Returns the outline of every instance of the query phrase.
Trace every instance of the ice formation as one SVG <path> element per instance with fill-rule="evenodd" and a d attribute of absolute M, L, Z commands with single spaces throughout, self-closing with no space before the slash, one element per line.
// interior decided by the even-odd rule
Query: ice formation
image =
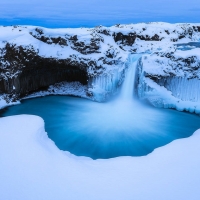
<path fill-rule="evenodd" d="M 125 68 L 119 68 L 108 72 L 91 78 L 89 82 L 89 87 L 88 92 L 91 93 L 93 99 L 99 101 L 105 101 L 110 94 L 115 94 L 118 90 L 123 80 L 123 79 Z"/>
<path fill-rule="evenodd" d="M 190 79 L 179 77 L 168 77 L 170 78 L 159 79 L 157 83 L 162 86 L 163 86 L 167 89 L 172 92 L 172 95 L 179 99 L 183 101 L 190 101 L 195 102 L 200 101 L 200 92 L 199 94 L 200 88 L 200 80 L 196 78 L 194 79 Z"/>
<path fill-rule="evenodd" d="M 46 94 L 51 93 L 73 94 L 99 101 L 104 101 L 109 96 L 119 91 L 120 86 L 124 80 L 125 74 L 130 65 L 130 54 L 136 54 L 141 53 L 141 58 L 138 62 L 136 84 L 139 98 L 146 98 L 156 106 L 159 101 L 159 106 L 166 107 L 178 107 L 182 104 L 181 109 L 188 109 L 197 111 L 199 96 L 198 92 L 200 75 L 200 53 L 199 49 L 200 33 L 200 24 L 171 24 L 158 22 L 160 23 L 146 23 L 123 25 L 117 25 L 110 27 L 99 26 L 94 28 L 58 29 L 49 29 L 41 27 L 27 26 L 16 26 L 0 27 L 0 98 L 4 105 L 11 104 L 26 96 L 31 92 L 47 88 Z M 54 91 L 47 87 L 60 82 L 81 82 L 80 87 L 85 89 L 77 90 L 68 83 L 61 86 L 61 92 L 58 88 Z M 44 92 L 40 92 L 36 95 L 44 95 Z M 69 90 L 67 90 L 69 84 Z"/>

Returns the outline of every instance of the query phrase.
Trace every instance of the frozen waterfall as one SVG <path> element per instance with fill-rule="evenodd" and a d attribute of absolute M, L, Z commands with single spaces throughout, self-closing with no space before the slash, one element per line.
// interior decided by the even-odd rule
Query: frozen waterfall
<path fill-rule="evenodd" d="M 113 94 L 118 93 L 120 86 L 122 85 L 121 91 L 119 97 L 119 99 L 129 99 L 133 98 L 134 89 L 135 83 L 135 77 L 137 61 L 142 56 L 138 54 L 131 55 L 130 54 L 127 61 L 123 66 L 115 68 L 112 70 L 108 72 L 95 77 L 92 77 L 90 81 L 89 82 L 89 90 L 88 88 L 89 93 L 93 96 L 94 100 L 101 102 L 106 100 L 109 95 Z"/>
<path fill-rule="evenodd" d="M 119 87 L 120 86 L 123 79 L 124 70 L 120 68 L 118 68 L 104 74 L 94 77 L 91 78 L 89 85 L 89 91 L 92 95 L 94 99 L 95 100 L 100 102 L 105 101 L 110 94 L 113 94 L 117 92 Z"/>
<path fill-rule="evenodd" d="M 142 55 L 134 54 L 136 55 L 131 55 L 129 58 L 129 67 L 126 73 L 126 76 L 124 82 L 122 86 L 120 95 L 119 97 L 120 99 L 129 100 L 133 98 L 135 91 L 134 92 L 135 86 L 135 82 L 137 66 L 137 62 L 138 60 L 141 56 Z"/>

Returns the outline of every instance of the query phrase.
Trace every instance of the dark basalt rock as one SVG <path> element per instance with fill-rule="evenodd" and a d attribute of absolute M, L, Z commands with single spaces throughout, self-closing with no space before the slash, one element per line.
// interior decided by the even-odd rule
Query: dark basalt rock
<path fill-rule="evenodd" d="M 181 74 L 181 78 L 190 79 L 200 79 L 200 61 L 196 56 L 192 56 L 185 58 L 175 57 L 173 52 L 169 53 L 154 53 L 160 57 L 164 57 L 168 58 L 169 62 L 168 63 L 170 66 L 171 70 L 164 70 L 162 71 L 166 74 L 164 75 L 162 75 L 150 74 L 146 72 L 144 72 L 144 76 L 149 78 L 155 82 L 159 84 L 162 82 L 164 84 L 161 86 L 164 86 L 165 80 L 169 81 L 168 80 L 175 77 L 180 77 L 176 75 L 179 74 Z M 159 58 L 158 61 L 156 62 L 159 62 Z"/>
<path fill-rule="evenodd" d="M 83 41 L 80 41 L 77 36 L 78 35 L 74 35 L 69 38 L 71 48 L 79 52 L 80 53 L 85 55 L 88 54 L 96 53 L 100 53 L 99 48 L 100 50 L 100 42 L 103 42 L 103 38 L 98 35 L 95 35 L 95 36 L 91 38 L 90 43 L 88 44 Z"/>
<path fill-rule="evenodd" d="M 155 34 L 155 35 L 151 37 L 147 35 L 138 35 L 135 33 L 130 33 L 127 35 L 125 35 L 120 32 L 119 33 L 115 33 L 114 32 L 113 37 L 115 41 L 116 42 L 120 42 L 120 44 L 131 46 L 133 45 L 137 37 L 138 38 L 141 40 L 148 41 L 160 41 L 164 38 L 160 38 L 159 35 Z"/>
<path fill-rule="evenodd" d="M 58 44 L 62 46 L 67 46 L 67 40 L 65 38 L 59 37 L 54 38 L 56 37 L 54 37 L 46 36 L 43 31 L 42 29 L 38 28 L 36 28 L 35 31 L 35 33 L 31 32 L 30 33 L 33 37 L 45 43 L 50 44 Z"/>
<path fill-rule="evenodd" d="M 165 32 L 169 35 L 170 34 L 168 30 L 165 30 Z"/>
<path fill-rule="evenodd" d="M 120 32 L 119 33 L 115 33 L 114 32 L 113 37 L 115 41 L 115 42 L 119 42 L 124 45 L 132 46 L 134 43 L 136 38 L 136 34 L 134 33 L 130 33 L 127 35 L 125 35 Z"/>
<path fill-rule="evenodd" d="M 193 30 L 197 32 L 200 32 L 200 26 L 193 26 Z"/>
<path fill-rule="evenodd" d="M 111 34 L 110 30 L 106 29 L 107 28 L 100 26 L 96 26 L 98 27 L 95 27 L 94 31 L 96 31 L 98 33 L 103 34 L 107 36 L 111 36 Z"/>
<path fill-rule="evenodd" d="M 147 35 L 137 35 L 138 38 L 142 40 L 149 41 L 160 41 L 164 38 L 160 38 L 159 35 L 155 34 L 155 35 L 151 37 Z"/>
<path fill-rule="evenodd" d="M 87 84 L 88 77 L 86 68 L 86 64 L 82 63 L 71 62 L 71 59 L 60 59 L 40 57 L 36 51 L 30 46 L 26 47 L 18 46 L 7 43 L 5 47 L 2 51 L 6 52 L 0 57 L 0 61 L 4 61 L 4 65 L 0 64 L 0 92 L 14 95 L 12 94 L 18 94 L 18 96 L 23 96 L 32 91 L 38 90 L 43 87 L 46 87 L 55 83 L 63 81 L 78 81 L 83 84 Z"/>

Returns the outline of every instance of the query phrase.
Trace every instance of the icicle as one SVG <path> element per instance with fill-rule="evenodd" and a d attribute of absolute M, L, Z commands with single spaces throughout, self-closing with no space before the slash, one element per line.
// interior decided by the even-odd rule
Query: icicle
<path fill-rule="evenodd" d="M 166 88 L 170 91 L 172 92 L 173 96 L 174 96 L 184 101 L 190 101 L 195 102 L 200 101 L 200 80 L 198 79 L 189 79 L 181 77 L 171 77 L 163 79 L 162 79 L 158 81 L 158 84 L 165 87 Z"/>

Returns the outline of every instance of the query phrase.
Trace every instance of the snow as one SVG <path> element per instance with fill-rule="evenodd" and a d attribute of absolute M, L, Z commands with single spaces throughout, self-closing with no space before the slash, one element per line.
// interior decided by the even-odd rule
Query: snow
<path fill-rule="evenodd" d="M 159 85 L 149 78 L 145 78 L 138 88 L 138 94 L 141 100 L 142 99 L 148 99 L 150 103 L 154 105 L 155 107 L 166 108 L 171 108 L 175 109 L 179 111 L 186 111 L 192 113 L 200 114 L 200 103 L 199 101 L 189 100 L 183 100 L 173 95 L 172 91 L 168 90 L 163 86 Z M 197 99 L 198 97 L 198 92 L 196 87 L 191 87 L 192 92 L 190 91 L 191 93 L 196 95 Z M 183 88 L 182 90 L 186 93 L 184 89 L 184 86 L 182 86 Z M 187 83 L 186 82 L 185 87 L 189 84 Z M 185 88 L 186 89 L 190 90 L 190 88 Z M 187 99 L 187 96 L 183 97 Z M 192 96 L 187 95 L 190 97 Z"/>
<path fill-rule="evenodd" d="M 43 57 L 65 59 L 70 57 L 70 55 L 75 55 L 80 56 L 83 58 L 88 58 L 97 59 L 104 55 L 104 50 L 100 53 L 93 53 L 91 57 L 90 53 L 89 55 L 84 55 L 75 50 L 70 47 L 72 46 L 64 46 L 53 44 L 48 44 L 41 41 L 33 37 L 30 33 L 34 34 L 32 35 L 37 35 L 36 28 L 42 30 L 45 37 L 61 37 L 67 39 L 68 39 L 72 36 L 78 36 L 78 40 L 84 42 L 85 45 L 90 45 L 90 41 L 94 36 L 95 38 L 95 33 L 94 29 L 90 28 L 91 29 L 85 28 L 76 28 L 72 29 L 70 28 L 54 29 L 50 29 L 42 27 L 28 26 L 9 26 L 7 27 L 0 27 L 0 41 L 2 41 L 1 46 L 2 47 L 8 42 L 12 44 L 12 43 L 17 45 L 18 46 L 22 46 L 27 47 L 28 45 L 32 45 L 36 51 L 37 49 L 38 51 L 39 55 Z M 111 44 L 121 52 L 122 56 L 125 54 L 122 51 L 115 43 L 112 37 L 108 39 L 107 38 L 105 43 L 101 43 L 101 48 L 104 49 L 108 49 L 108 48 Z M 109 45 L 108 44 L 109 41 Z"/>
<path fill-rule="evenodd" d="M 11 102 L 13 101 L 6 102 L 5 97 L 6 99 L 6 95 L 4 94 L 1 95 L 0 93 L 0 109 L 2 109 L 8 106 L 15 105 L 20 103 L 19 101 Z"/>
<path fill-rule="evenodd" d="M 199 68 L 200 56 L 199 48 L 181 51 L 176 45 L 191 42 L 196 42 L 200 41 L 200 34 L 199 30 L 200 24 L 190 23 L 171 24 L 162 22 L 154 22 L 156 23 L 122 24 L 109 27 L 100 26 L 93 28 L 71 28 L 51 29 L 42 27 L 30 26 L 16 26 L 0 27 L 0 47 L 3 49 L 7 43 L 18 46 L 22 46 L 26 49 L 30 49 L 40 56 L 45 58 L 64 59 L 68 60 L 67 62 L 75 65 L 79 65 L 87 71 L 89 82 L 87 89 L 91 96 L 96 100 L 103 98 L 109 93 L 115 93 L 123 80 L 125 70 L 126 70 L 130 52 L 139 53 L 144 53 L 149 55 L 143 55 L 141 60 L 143 67 L 142 72 L 146 77 L 146 74 L 155 77 L 167 77 L 174 76 L 189 79 L 200 79 L 200 72 Z M 41 92 L 33 95 L 37 96 L 51 94 L 66 94 L 84 97 L 88 98 L 86 94 L 86 88 L 79 88 L 80 95 L 76 90 L 75 94 L 71 85 L 60 86 L 60 89 L 56 89 L 51 91 Z M 12 64 L 3 59 L 0 64 L 3 69 L 7 67 L 7 71 L 0 74 L 1 77 L 6 80 L 18 75 L 19 70 L 12 72 L 7 72 Z M 132 45 L 123 41 L 124 39 L 115 42 L 114 34 L 123 33 L 125 39 L 129 34 L 137 36 L 134 43 Z M 66 41 L 66 45 L 44 42 L 41 39 L 42 36 L 50 40 L 60 37 Z M 181 98 L 180 100 L 199 99 L 198 95 L 194 97 L 195 91 L 185 99 Z M 178 90 L 173 87 L 172 94 L 177 98 L 176 101 L 179 101 L 178 96 L 173 92 Z M 180 83 L 178 87 L 182 87 L 181 83 L 187 84 L 185 80 L 178 82 Z M 95 41 L 95 48 L 93 49 L 92 41 Z M 183 59 L 188 59 L 188 63 L 192 59 L 190 65 Z M 156 34 L 158 39 L 151 40 Z M 171 58 L 165 56 L 168 52 L 171 56 Z M 5 104 L 2 99 L 0 104 Z M 142 37 L 150 39 L 143 40 Z M 6 53 L 2 49 L 2 54 Z M 69 90 L 65 89 L 69 86 Z"/>
<path fill-rule="evenodd" d="M 77 199 L 99 200 L 106 199 L 119 199 L 161 200 L 172 200 L 177 199 L 186 200 L 190 199 L 195 200 L 199 200 L 200 192 L 199 188 L 200 182 L 200 158 L 199 156 L 200 148 L 199 144 L 200 140 L 200 130 L 195 132 L 190 138 L 182 139 L 174 141 L 166 146 L 157 149 L 152 153 L 143 157 L 122 157 L 105 160 L 94 160 L 83 157 L 77 157 L 67 152 L 60 151 L 48 137 L 44 129 L 44 121 L 40 118 L 36 116 L 24 115 L 8 117 L 0 118 L 0 160 L 1 164 L 0 169 L 0 195 L 1 199 L 12 200 L 10 199 L 21 200 L 27 199 L 34 200 Z"/>
<path fill-rule="evenodd" d="M 72 29 L 70 28 L 50 29 L 42 27 L 30 26 L 16 26 L 0 27 L 0 41 L 2 41 L 24 46 L 26 46 L 30 44 L 33 45 L 34 49 L 39 49 L 39 55 L 46 57 L 50 57 L 59 58 L 63 59 L 70 56 L 74 54 L 80 56 L 84 58 L 91 58 L 96 59 L 100 58 L 110 45 L 117 49 L 123 58 L 128 55 L 117 45 L 112 37 L 113 33 L 122 33 L 127 36 L 130 33 L 134 33 L 143 36 L 147 36 L 152 37 L 156 34 L 163 40 L 159 41 L 143 41 L 138 38 L 135 42 L 132 47 L 128 46 L 123 47 L 127 50 L 137 49 L 137 53 L 141 52 L 145 52 L 149 51 L 152 52 L 159 49 L 172 48 L 173 44 L 172 39 L 177 39 L 179 35 L 183 34 L 186 37 L 178 40 L 177 43 L 189 42 L 194 41 L 199 41 L 200 37 L 200 32 L 193 32 L 192 36 L 189 35 L 188 32 L 193 26 L 200 26 L 200 24 L 172 24 L 160 22 L 155 23 L 144 23 L 124 25 L 113 26 L 108 28 L 103 26 L 92 28 L 76 28 Z M 103 42 L 100 43 L 101 49 L 100 53 L 94 53 L 91 55 L 84 55 L 71 48 L 71 44 L 68 44 L 68 46 L 63 46 L 52 44 L 47 44 L 33 37 L 39 35 L 36 29 L 42 30 L 42 34 L 46 37 L 61 37 L 67 39 L 68 43 L 71 36 L 77 36 L 77 40 L 84 42 L 85 45 L 90 44 L 90 40 L 95 37 L 99 37 L 103 38 Z M 97 32 L 101 30 L 109 31 L 110 37 Z"/>
<path fill-rule="evenodd" d="M 200 99 L 199 95 L 200 75 L 199 65 L 200 57 L 200 52 L 198 47 L 194 49 L 187 50 L 181 51 L 182 50 L 169 51 L 157 53 L 153 53 L 149 55 L 143 55 L 138 66 L 140 69 L 140 78 L 138 92 L 140 98 L 144 99 L 148 99 L 154 106 L 159 107 L 170 108 L 174 108 L 180 111 L 188 111 L 192 113 L 194 112 L 200 114 Z"/>
<path fill-rule="evenodd" d="M 7 106 L 7 104 L 5 100 L 1 98 L 3 97 L 0 96 L 0 109 Z"/>
<path fill-rule="evenodd" d="M 186 51 L 177 50 L 175 53 L 175 56 L 183 58 L 187 58 L 193 56 L 199 57 L 200 59 L 200 48 L 197 48 L 193 49 Z"/>
<path fill-rule="evenodd" d="M 68 95 L 80 97 L 85 98 L 90 98 L 87 95 L 87 86 L 80 84 L 82 83 L 76 82 L 59 82 L 61 83 L 57 83 L 48 87 L 48 89 L 43 91 L 39 91 L 31 94 L 23 98 L 24 99 L 39 97 L 43 96 L 52 95 Z"/>

